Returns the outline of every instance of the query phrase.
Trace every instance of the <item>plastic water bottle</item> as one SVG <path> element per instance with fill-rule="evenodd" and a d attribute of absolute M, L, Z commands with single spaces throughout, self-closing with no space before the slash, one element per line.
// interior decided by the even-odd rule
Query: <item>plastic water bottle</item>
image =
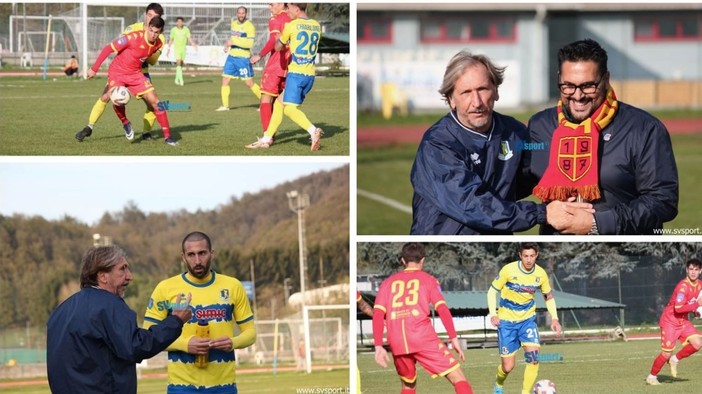
<path fill-rule="evenodd" d="M 200 338 L 209 338 L 209 329 L 208 320 L 200 319 L 196 328 L 196 336 Z M 208 353 L 203 355 L 196 355 L 195 363 L 196 367 L 201 368 L 206 368 L 208 364 Z"/>

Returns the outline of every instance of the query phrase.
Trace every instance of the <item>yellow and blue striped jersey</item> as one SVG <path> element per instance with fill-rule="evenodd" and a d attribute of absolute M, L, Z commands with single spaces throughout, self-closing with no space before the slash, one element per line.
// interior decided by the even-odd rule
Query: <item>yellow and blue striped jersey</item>
<path fill-rule="evenodd" d="M 146 60 L 142 66 L 142 72 L 146 74 L 148 70 L 149 65 L 154 65 L 158 60 L 162 51 L 160 48 L 158 51 L 153 54 Z M 144 31 L 144 22 L 138 22 L 130 25 L 122 32 L 122 35 L 126 35 L 133 32 L 138 31 Z M 165 45 L 166 42 L 164 34 L 160 34 L 159 39 L 161 42 L 161 48 Z"/>
<path fill-rule="evenodd" d="M 501 298 L 498 311 L 498 316 L 500 320 L 505 320 L 515 322 L 519 322 L 534 316 L 536 308 L 534 298 L 535 294 L 539 289 L 543 294 L 547 294 L 552 291 L 546 271 L 542 268 L 535 264 L 531 271 L 525 271 L 521 264 L 521 261 L 515 261 L 504 266 L 492 283 L 491 286 L 500 293 Z"/>
<path fill-rule="evenodd" d="M 251 21 L 246 20 L 242 23 L 239 22 L 237 18 L 231 21 L 231 33 L 229 55 L 236 57 L 242 57 L 247 58 L 251 57 L 251 50 L 253 46 L 255 37 L 255 27 Z"/>
<path fill-rule="evenodd" d="M 288 72 L 311 76 L 315 76 L 315 61 L 321 38 L 321 26 L 316 20 L 310 19 L 300 19 L 298 18 L 287 23 L 279 39 L 282 44 L 289 44 L 291 56 L 291 60 L 288 66 Z"/>
<path fill-rule="evenodd" d="M 231 390 L 236 381 L 236 370 L 235 353 L 211 349 L 208 356 L 210 362 L 206 368 L 195 367 L 195 355 L 187 353 L 188 342 L 195 335 L 198 320 L 208 320 L 211 339 L 227 336 L 235 337 L 235 327 L 254 319 L 245 290 L 240 281 L 235 278 L 213 272 L 205 278 L 200 280 L 187 273 L 172 277 L 162 281 L 156 286 L 148 303 L 144 320 L 144 329 L 157 324 L 171 314 L 171 308 L 180 294 L 184 301 L 188 293 L 192 293 L 191 306 L 193 317 L 184 325 L 181 336 L 168 347 L 168 392 L 182 392 L 191 386 L 212 388 L 212 390 Z"/>

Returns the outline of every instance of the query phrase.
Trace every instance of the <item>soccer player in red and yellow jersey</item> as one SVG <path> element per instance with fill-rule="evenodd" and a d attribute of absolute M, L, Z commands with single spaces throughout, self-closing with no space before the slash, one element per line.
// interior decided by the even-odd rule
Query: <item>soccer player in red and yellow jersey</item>
<path fill-rule="evenodd" d="M 170 136 L 170 127 L 165 107 L 160 101 L 150 81 L 142 72 L 142 65 L 145 59 L 160 50 L 163 44 L 159 38 L 165 25 L 164 19 L 155 16 L 149 23 L 147 30 L 137 31 L 121 37 L 104 47 L 93 65 L 88 72 L 88 78 L 95 77 L 101 65 L 110 54 L 117 53 L 108 69 L 108 80 L 106 88 L 100 100 L 106 104 L 109 99 L 109 91 L 116 86 L 126 86 L 132 95 L 139 99 L 143 98 L 149 108 L 153 110 L 163 132 L 166 144 L 177 145 L 176 141 Z M 114 109 L 124 126 L 129 124 L 124 106 L 113 105 Z"/>
<path fill-rule="evenodd" d="M 269 125 L 262 139 L 245 146 L 250 149 L 268 148 L 272 145 L 274 136 L 282 122 L 283 115 L 288 117 L 311 135 L 311 151 L 316 151 L 320 149 L 323 130 L 312 124 L 304 113 L 298 108 L 303 102 L 307 94 L 311 91 L 315 77 L 315 61 L 321 38 L 321 26 L 316 20 L 309 18 L 306 12 L 308 3 L 288 3 L 288 14 L 291 19 L 286 25 L 275 45 L 275 51 L 282 51 L 288 44 L 291 56 L 282 99 L 279 95 L 277 100 L 280 105 L 275 104 Z"/>
<path fill-rule="evenodd" d="M 661 316 L 659 322 L 661 333 L 661 352 L 654 361 L 649 374 L 645 382 L 650 385 L 660 385 L 657 376 L 665 363 L 670 365 L 672 377 L 677 377 L 677 362 L 697 352 L 702 346 L 702 335 L 689 320 L 688 313 L 696 312 L 702 303 L 702 298 L 700 292 L 702 288 L 702 283 L 698 280 L 702 269 L 702 261 L 694 258 L 686 262 L 686 277 L 677 284 L 668 303 Z M 683 343 L 682 349 L 676 354 L 670 357 L 678 340 Z"/>
<path fill-rule="evenodd" d="M 392 275 L 382 283 L 375 300 L 373 319 L 373 333 L 375 348 L 375 361 L 385 369 L 389 360 L 387 352 L 383 346 L 383 323 L 387 328 L 387 339 L 402 386 L 401 394 L 414 394 L 416 386 L 416 363 L 419 362 L 422 367 L 434 376 L 444 376 L 452 383 L 457 394 L 472 393 L 472 389 L 461 370 L 459 362 L 434 331 L 430 318 L 430 304 L 434 306 L 446 330 L 453 348 L 463 361 L 464 355 L 458 342 L 450 311 L 441 292 L 438 279 L 423 271 L 425 260 L 425 247 L 419 243 L 407 243 L 402 247 L 401 260 L 405 267 L 404 271 Z"/>
<path fill-rule="evenodd" d="M 89 116 L 88 125 L 75 134 L 75 138 L 80 142 L 91 135 L 94 127 L 104 112 L 107 102 L 102 101 L 100 96 L 93 106 Z M 144 31 L 146 26 L 148 26 L 152 18 L 162 16 L 164 11 L 162 6 L 158 3 L 150 3 L 147 7 L 144 16 L 144 21 L 129 25 L 121 35 L 123 36 L 140 31 Z M 152 140 L 153 138 L 149 132 L 151 130 L 156 119 L 153 109 L 147 107 L 143 120 L 143 127 L 142 140 Z M 142 65 L 142 71 L 146 77 L 150 79 L 148 66 L 156 64 L 161 52 L 160 48 L 144 61 Z M 130 123 L 124 125 L 125 133 L 125 137 L 131 141 L 135 137 Z M 165 42 L 165 38 L 162 33 L 159 37 L 159 39 L 163 45 Z"/>
<path fill-rule="evenodd" d="M 287 7 L 286 3 L 270 3 L 269 8 L 272 15 L 268 23 L 269 31 L 269 38 L 264 47 L 258 54 L 251 57 L 251 63 L 255 64 L 263 57 L 270 53 L 271 54 L 265 65 L 262 76 L 261 85 L 261 95 L 260 114 L 262 129 L 264 133 L 267 129 L 271 120 L 273 104 L 275 100 L 284 89 L 288 63 L 290 62 L 290 52 L 286 45 L 282 51 L 275 51 L 275 45 L 286 24 L 290 21 L 290 17 L 287 12 Z"/>
<path fill-rule="evenodd" d="M 255 38 L 255 27 L 253 23 L 246 18 L 248 12 L 246 7 L 241 6 L 237 8 L 237 19 L 231 21 L 231 37 L 226 42 L 224 50 L 228 55 L 223 69 L 221 91 L 221 95 L 222 105 L 216 111 L 229 111 L 229 98 L 230 90 L 229 83 L 231 79 L 241 79 L 250 90 L 260 99 L 261 93 L 259 85 L 253 82 L 254 72 L 252 65 L 250 62 L 251 52 Z"/>

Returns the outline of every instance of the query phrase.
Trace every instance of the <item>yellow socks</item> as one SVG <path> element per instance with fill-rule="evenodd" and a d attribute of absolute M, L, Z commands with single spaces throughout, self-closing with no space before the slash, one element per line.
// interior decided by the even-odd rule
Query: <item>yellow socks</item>
<path fill-rule="evenodd" d="M 290 118 L 293 121 L 300 127 L 305 130 L 309 132 L 311 127 L 314 132 L 314 128 L 312 124 L 303 112 L 296 106 L 290 105 L 286 105 L 284 109 L 284 114 Z"/>
<path fill-rule="evenodd" d="M 525 370 L 523 384 L 523 389 L 522 387 L 523 392 L 531 392 L 531 391 L 536 380 L 538 374 L 539 364 L 527 363 Z"/>
<path fill-rule="evenodd" d="M 94 105 L 90 113 L 89 117 L 89 121 L 88 123 L 91 127 L 97 123 L 99 119 L 102 115 L 104 113 L 105 109 L 109 102 L 102 102 L 99 98 Z"/>
<path fill-rule="evenodd" d="M 273 111 L 268 128 L 264 134 L 264 138 L 271 138 L 276 134 L 277 130 L 282 122 L 284 109 L 285 106 L 280 103 L 276 103 L 273 107 Z"/>
<path fill-rule="evenodd" d="M 499 364 L 497 369 L 496 380 L 496 384 L 499 386 L 503 386 L 508 374 L 503 371 L 502 366 L 503 365 Z"/>
<path fill-rule="evenodd" d="M 250 89 L 259 100 L 260 102 L 261 95 L 261 91 L 260 86 L 256 83 L 254 82 Z"/>
<path fill-rule="evenodd" d="M 229 103 L 230 87 L 227 85 L 221 87 L 221 94 L 222 106 L 225 107 L 229 108 Z"/>
<path fill-rule="evenodd" d="M 144 115 L 143 120 L 143 130 L 144 132 L 148 132 L 152 130 L 154 124 L 156 119 L 156 116 L 154 112 L 147 109 Z"/>

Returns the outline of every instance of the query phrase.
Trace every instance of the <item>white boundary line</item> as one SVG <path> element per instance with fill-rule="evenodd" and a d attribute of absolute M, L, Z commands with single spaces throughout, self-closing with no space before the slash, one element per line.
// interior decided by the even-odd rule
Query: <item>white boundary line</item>
<path fill-rule="evenodd" d="M 381 203 L 402 212 L 412 214 L 412 207 L 401 203 L 397 201 L 378 194 L 367 191 L 361 189 L 357 189 L 357 194 L 370 199 Z"/>

